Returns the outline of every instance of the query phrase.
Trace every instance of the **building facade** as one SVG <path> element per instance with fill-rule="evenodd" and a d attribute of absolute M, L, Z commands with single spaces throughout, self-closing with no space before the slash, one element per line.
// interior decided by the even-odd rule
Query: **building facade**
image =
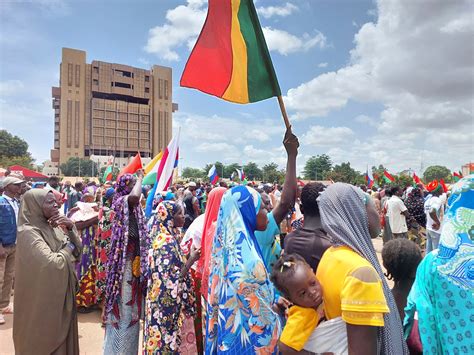
<path fill-rule="evenodd" d="M 152 157 L 167 146 L 172 136 L 172 113 L 177 107 L 172 101 L 172 68 L 155 65 L 149 70 L 124 65 L 93 60 L 89 65 L 86 61 L 86 52 L 79 50 L 63 48 L 60 69 L 60 86 L 52 88 L 54 116 L 54 148 L 51 152 L 51 162 L 61 164 L 73 157 L 86 158 L 93 156 L 114 156 L 121 159 L 136 155 L 139 150 L 143 157 Z"/>

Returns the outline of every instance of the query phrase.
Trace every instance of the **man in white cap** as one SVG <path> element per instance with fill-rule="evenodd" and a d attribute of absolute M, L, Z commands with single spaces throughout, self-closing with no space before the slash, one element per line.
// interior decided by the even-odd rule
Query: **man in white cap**
<path fill-rule="evenodd" d="M 14 275 L 15 251 L 17 227 L 19 208 L 19 199 L 22 192 L 22 185 L 24 181 L 18 178 L 11 176 L 7 176 L 2 182 L 4 192 L 0 199 L 0 313 L 0 324 L 5 324 L 3 313 L 12 313 L 13 309 L 10 305 L 10 297 Z"/>

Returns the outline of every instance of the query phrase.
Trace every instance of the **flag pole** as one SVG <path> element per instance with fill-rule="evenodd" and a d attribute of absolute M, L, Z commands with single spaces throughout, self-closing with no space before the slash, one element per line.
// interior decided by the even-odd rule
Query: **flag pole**
<path fill-rule="evenodd" d="M 277 96 L 278 101 L 283 118 L 287 131 L 292 126 L 290 125 L 286 110 L 283 99 L 281 95 Z"/>

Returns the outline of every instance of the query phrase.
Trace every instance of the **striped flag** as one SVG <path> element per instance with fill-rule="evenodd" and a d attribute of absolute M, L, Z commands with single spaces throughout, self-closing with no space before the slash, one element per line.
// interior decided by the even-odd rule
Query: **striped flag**
<path fill-rule="evenodd" d="M 371 172 L 370 173 L 368 169 L 367 169 L 365 178 L 366 180 L 367 186 L 368 188 L 372 188 L 374 184 L 374 179 Z"/>
<path fill-rule="evenodd" d="M 208 176 L 210 180 L 211 184 L 216 184 L 218 182 L 219 178 L 215 165 L 213 165 L 209 171 L 208 174 Z"/>
<path fill-rule="evenodd" d="M 281 92 L 255 7 L 252 0 L 209 0 L 207 17 L 201 33 L 187 62 L 180 81 L 181 86 L 193 88 L 229 101 L 242 104 L 260 101 L 275 96 L 281 96 Z"/>
<path fill-rule="evenodd" d="M 173 176 L 174 170 L 178 165 L 179 157 L 179 144 L 180 130 L 177 135 L 173 137 L 168 146 L 163 153 L 158 168 L 157 172 L 157 176 L 155 184 L 153 188 L 149 193 L 146 204 L 145 213 L 146 217 L 151 216 L 153 204 L 156 194 L 166 191 L 169 187 L 171 185 Z"/>
<path fill-rule="evenodd" d="M 159 151 L 161 152 L 155 156 L 145 167 L 144 170 L 145 176 L 142 183 L 145 185 L 154 185 L 157 179 L 157 174 L 159 166 L 159 164 L 163 155 L 163 151 Z"/>
<path fill-rule="evenodd" d="M 390 183 L 395 181 L 395 179 L 390 173 L 389 174 L 387 170 L 384 171 L 384 175 L 383 177 L 387 183 Z"/>
<path fill-rule="evenodd" d="M 246 176 L 245 175 L 244 171 L 242 170 L 244 169 L 236 169 L 238 176 L 240 181 L 244 181 Z"/>

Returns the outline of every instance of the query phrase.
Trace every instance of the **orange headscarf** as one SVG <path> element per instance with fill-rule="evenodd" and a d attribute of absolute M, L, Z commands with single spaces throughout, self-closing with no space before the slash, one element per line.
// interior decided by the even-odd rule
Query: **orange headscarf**
<path fill-rule="evenodd" d="M 217 222 L 220 205 L 222 198 L 227 189 L 223 187 L 216 187 L 209 194 L 205 214 L 204 226 L 202 235 L 201 254 L 197 267 L 198 273 L 202 275 L 201 293 L 207 300 L 209 277 L 209 265 L 213 240 L 216 228 L 216 222 Z"/>

